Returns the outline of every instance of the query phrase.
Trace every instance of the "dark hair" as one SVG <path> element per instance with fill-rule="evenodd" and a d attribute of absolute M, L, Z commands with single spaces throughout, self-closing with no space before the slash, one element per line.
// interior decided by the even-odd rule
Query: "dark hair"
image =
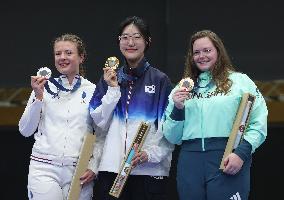
<path fill-rule="evenodd" d="M 121 35 L 125 27 L 131 24 L 135 25 L 138 29 L 142 35 L 146 43 L 146 46 L 145 51 L 150 47 L 151 41 L 151 35 L 149 26 L 146 21 L 139 17 L 135 16 L 132 16 L 128 17 L 120 23 L 120 26 L 119 26 L 117 38 Z M 118 38 L 118 43 L 119 43 L 119 39 Z"/>
<path fill-rule="evenodd" d="M 79 68 L 79 72 L 81 76 L 85 76 L 86 72 L 85 67 L 81 64 L 86 60 L 87 56 L 86 47 L 82 39 L 78 36 L 74 34 L 72 34 L 66 33 L 68 34 L 64 34 L 56 38 L 55 39 L 53 43 L 53 47 L 57 42 L 64 41 L 68 41 L 73 43 L 76 44 L 79 56 L 81 56 L 83 57 L 83 61 L 80 65 Z"/>
<path fill-rule="evenodd" d="M 192 35 L 189 45 L 188 51 L 186 55 L 184 77 L 190 77 L 196 82 L 197 78 L 201 72 L 197 67 L 194 62 L 193 59 L 193 46 L 194 42 L 198 39 L 207 37 L 212 42 L 216 49 L 218 54 L 217 60 L 214 66 L 210 69 L 212 74 L 213 81 L 214 81 L 217 87 L 217 89 L 226 93 L 228 92 L 232 84 L 231 80 L 229 78 L 229 73 L 235 70 L 230 59 L 222 41 L 215 33 L 209 30 L 202 30 Z"/>

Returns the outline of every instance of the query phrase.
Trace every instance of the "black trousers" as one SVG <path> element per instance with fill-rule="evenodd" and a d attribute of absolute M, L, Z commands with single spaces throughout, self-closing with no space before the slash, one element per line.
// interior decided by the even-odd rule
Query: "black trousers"
<path fill-rule="evenodd" d="M 167 200 L 166 189 L 167 185 L 168 177 L 158 177 L 139 175 L 130 175 L 127 180 L 126 184 L 119 198 L 116 198 L 108 194 L 117 175 L 116 173 L 106 172 L 99 172 L 98 178 L 95 182 L 93 199 L 96 200 Z"/>

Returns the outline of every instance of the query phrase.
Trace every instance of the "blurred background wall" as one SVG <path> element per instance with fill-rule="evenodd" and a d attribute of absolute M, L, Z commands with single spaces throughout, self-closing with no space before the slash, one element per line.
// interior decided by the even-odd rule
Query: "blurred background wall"
<path fill-rule="evenodd" d="M 218 34 L 222 39 L 237 69 L 249 75 L 255 82 L 265 97 L 269 108 L 268 139 L 255 153 L 252 167 L 251 200 L 271 199 L 271 196 L 281 197 L 281 189 L 275 180 L 281 181 L 284 177 L 278 164 L 283 162 L 284 122 L 284 69 L 282 60 L 284 56 L 283 40 L 284 30 L 283 25 L 284 13 L 279 1 L 272 0 L 263 2 L 251 0 L 227 1 L 223 0 L 215 1 L 162 0 L 148 1 L 129 0 L 119 1 L 105 0 L 95 1 L 38 1 L 4 2 L 0 3 L 0 20 L 1 28 L 0 37 L 1 43 L 0 54 L 1 58 L 0 101 L 0 119 L 1 149 L 2 157 L 0 167 L 0 173 L 2 178 L 1 199 L 26 199 L 26 188 L 29 158 L 34 138 L 24 138 L 18 131 L 17 123 L 22 113 L 27 99 L 30 93 L 30 76 L 36 74 L 38 68 L 48 66 L 56 74 L 53 61 L 52 40 L 63 33 L 76 33 L 86 42 L 88 56 L 85 65 L 87 69 L 87 78 L 96 83 L 101 75 L 105 60 L 110 56 L 116 56 L 123 62 L 117 43 L 117 26 L 126 16 L 137 15 L 148 21 L 152 34 L 152 45 L 146 56 L 153 65 L 168 74 L 174 85 L 180 80 L 183 72 L 184 59 L 189 40 L 189 36 L 196 31 L 204 29 L 210 29 Z M 174 155 L 168 193 L 171 200 L 177 200 L 175 181 L 175 174 L 176 158 L 179 149 L 177 145 Z"/>

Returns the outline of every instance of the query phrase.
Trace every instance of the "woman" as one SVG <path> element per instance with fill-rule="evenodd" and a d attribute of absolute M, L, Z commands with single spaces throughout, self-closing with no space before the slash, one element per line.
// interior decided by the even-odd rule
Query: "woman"
<path fill-rule="evenodd" d="M 205 30 L 195 33 L 191 38 L 190 45 L 186 59 L 185 70 L 184 77 L 191 77 L 196 85 L 191 92 L 182 87 L 176 87 L 169 97 L 169 104 L 166 110 L 166 119 L 163 125 L 163 132 L 168 141 L 174 144 L 182 145 L 178 159 L 177 176 L 177 180 L 178 192 L 181 200 L 197 200 L 248 199 L 250 186 L 250 177 L 251 155 L 265 140 L 267 133 L 267 115 L 268 113 L 265 101 L 253 81 L 246 75 L 241 73 L 235 72 L 225 48 L 221 40 L 216 34 L 209 30 Z M 249 123 L 242 141 L 235 150 L 225 158 L 225 164 L 223 172 L 219 168 L 233 123 L 243 94 L 248 92 L 256 96 L 255 101 L 252 109 Z"/>
<path fill-rule="evenodd" d="M 82 64 L 86 57 L 86 52 L 84 43 L 78 36 L 71 34 L 65 34 L 55 39 L 53 47 L 55 63 L 56 68 L 61 75 L 56 79 L 50 78 L 50 82 L 46 76 L 31 76 L 31 86 L 33 90 L 30 97 L 24 112 L 19 122 L 19 131 L 23 136 L 28 137 L 34 134 L 35 141 L 32 151 L 28 179 L 28 193 L 29 199 L 38 200 L 62 200 L 67 198 L 70 185 L 74 172 L 82 144 L 83 138 L 88 132 L 93 133 L 93 123 L 88 111 L 89 102 L 95 89 L 95 85 L 79 74 L 82 68 Z M 98 162 L 100 155 L 100 150 L 102 142 L 101 137 L 97 136 L 95 147 L 92 154 L 97 156 L 91 158 L 87 169 L 80 179 L 82 185 L 82 189 L 80 195 L 80 199 L 85 200 L 92 198 L 93 190 L 93 181 L 96 175 Z"/>
<path fill-rule="evenodd" d="M 171 90 L 171 83 L 168 77 L 163 73 L 152 66 L 145 58 L 145 51 L 150 47 L 151 39 L 149 28 L 145 21 L 137 16 L 126 18 L 121 24 L 118 33 L 118 41 L 121 53 L 124 57 L 125 61 L 124 65 L 116 72 L 110 67 L 105 67 L 103 77 L 98 84 L 91 101 L 90 112 L 93 119 L 96 124 L 103 129 L 108 130 L 101 162 L 99 168 L 99 176 L 95 186 L 96 196 L 97 200 L 103 200 L 116 199 L 108 194 L 118 173 L 123 160 L 126 155 L 137 132 L 139 125 L 143 121 L 151 125 L 150 131 L 146 137 L 144 144 L 140 152 L 137 151 L 132 161 L 133 170 L 130 175 L 119 199 L 128 200 L 140 200 L 155 199 L 162 200 L 166 199 L 166 192 L 165 188 L 170 167 L 171 155 L 173 148 L 165 139 L 160 131 L 162 118 L 167 101 L 167 97 Z"/>

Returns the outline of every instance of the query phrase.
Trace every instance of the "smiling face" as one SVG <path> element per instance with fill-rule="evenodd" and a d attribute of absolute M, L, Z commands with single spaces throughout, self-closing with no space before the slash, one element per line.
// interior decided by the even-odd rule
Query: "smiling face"
<path fill-rule="evenodd" d="M 217 50 L 211 41 L 208 37 L 202 37 L 204 38 L 200 38 L 194 41 L 192 49 L 193 53 L 193 60 L 199 70 L 203 71 L 207 71 L 213 68 L 216 62 L 218 57 L 218 53 Z"/>
<path fill-rule="evenodd" d="M 54 49 L 55 65 L 58 71 L 62 74 L 67 75 L 69 82 L 72 82 L 73 78 L 78 74 L 79 74 L 79 66 L 83 61 L 83 56 L 80 56 L 78 52 L 77 45 L 74 43 L 70 41 L 59 41 L 54 44 Z"/>
<path fill-rule="evenodd" d="M 120 37 L 119 38 L 119 42 L 120 50 L 126 59 L 129 66 L 135 68 L 142 59 L 144 57 L 144 53 L 146 46 L 146 42 L 139 30 L 134 24 L 130 24 L 124 28 Z"/>

